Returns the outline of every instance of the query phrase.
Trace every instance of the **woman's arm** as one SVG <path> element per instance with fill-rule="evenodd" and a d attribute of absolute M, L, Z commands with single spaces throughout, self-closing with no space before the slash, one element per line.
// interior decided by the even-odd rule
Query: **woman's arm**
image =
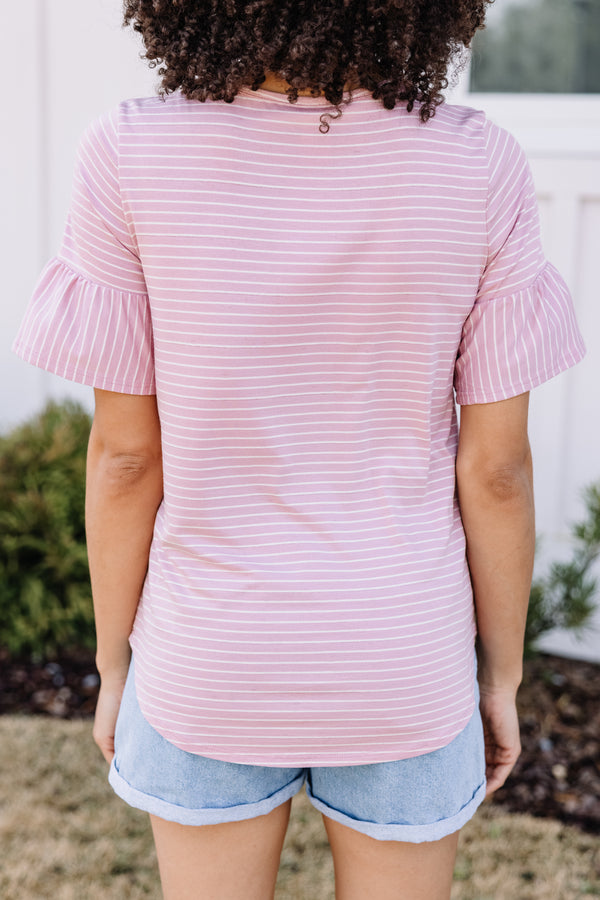
<path fill-rule="evenodd" d="M 523 641 L 533 566 L 535 535 L 531 455 L 527 433 L 528 393 L 505 401 L 462 407 L 457 465 L 457 486 L 459 503 L 467 541 L 467 555 L 473 587 L 477 620 L 479 677 L 486 744 L 488 794 L 498 788 L 505 780 L 520 752 L 520 747 L 515 698 L 522 676 Z"/>
<path fill-rule="evenodd" d="M 97 638 L 96 662 L 101 678 L 101 690 L 97 708 L 94 737 L 108 761 L 113 757 L 114 726 L 130 660 L 129 638 L 146 573 L 155 517 L 163 494 L 160 425 L 154 396 L 129 395 L 95 390 L 96 406 L 88 450 L 86 498 L 86 530 Z"/>

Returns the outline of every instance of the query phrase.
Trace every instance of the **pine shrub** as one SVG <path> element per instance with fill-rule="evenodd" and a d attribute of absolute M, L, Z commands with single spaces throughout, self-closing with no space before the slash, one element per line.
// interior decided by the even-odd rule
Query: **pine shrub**
<path fill-rule="evenodd" d="M 32 654 L 47 658 L 78 648 L 93 648 L 95 638 L 85 539 L 84 510 L 85 459 L 91 420 L 87 412 L 74 402 L 50 403 L 39 415 L 0 439 L 0 646 L 13 658 Z"/>
<path fill-rule="evenodd" d="M 533 656 L 537 639 L 543 634 L 556 628 L 571 630 L 580 635 L 588 624 L 595 608 L 594 598 L 598 588 L 598 579 L 592 575 L 592 568 L 600 553 L 600 483 L 588 486 L 584 492 L 586 517 L 572 527 L 573 551 L 570 561 L 552 563 L 548 572 L 544 577 L 534 580 L 531 590 L 526 629 L 525 647 L 526 655 Z"/>

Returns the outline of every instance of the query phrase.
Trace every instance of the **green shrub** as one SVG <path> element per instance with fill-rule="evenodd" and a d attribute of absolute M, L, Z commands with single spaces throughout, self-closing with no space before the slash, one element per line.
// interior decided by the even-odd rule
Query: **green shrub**
<path fill-rule="evenodd" d="M 85 539 L 84 512 L 84 488 L 86 451 L 91 421 L 85 410 L 74 402 L 50 403 L 41 414 L 0 439 L 0 645 L 14 657 L 32 653 L 46 658 L 74 648 L 93 648 L 95 638 Z"/>
<path fill-rule="evenodd" d="M 525 646 L 526 656 L 535 653 L 535 643 L 541 635 L 556 628 L 572 630 L 579 635 L 588 623 L 595 608 L 594 599 L 598 586 L 597 579 L 590 574 L 594 563 L 600 554 L 600 483 L 588 486 L 584 493 L 587 518 L 573 526 L 573 554 L 570 561 L 552 563 L 547 575 L 533 581 L 527 619 Z"/>

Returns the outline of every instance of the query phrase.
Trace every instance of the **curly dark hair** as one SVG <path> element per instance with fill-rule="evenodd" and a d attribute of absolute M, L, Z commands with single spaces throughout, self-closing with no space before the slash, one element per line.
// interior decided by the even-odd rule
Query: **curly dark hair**
<path fill-rule="evenodd" d="M 442 92 L 448 85 L 447 70 L 483 23 L 489 0 L 274 0 L 124 0 L 124 22 L 142 35 L 147 59 L 160 70 L 162 96 L 179 89 L 187 99 L 233 101 L 243 84 L 257 90 L 271 71 L 289 84 L 289 101 L 296 102 L 299 91 L 310 91 L 312 96 L 322 95 L 337 108 L 343 102 L 345 85 L 367 89 L 390 110 L 401 100 L 410 112 L 418 102 L 421 119 L 426 123 L 443 100 Z"/>

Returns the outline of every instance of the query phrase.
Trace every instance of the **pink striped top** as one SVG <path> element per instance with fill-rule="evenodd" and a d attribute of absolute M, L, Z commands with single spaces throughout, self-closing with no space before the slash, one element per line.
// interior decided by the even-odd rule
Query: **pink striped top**
<path fill-rule="evenodd" d="M 317 128 L 327 105 L 315 97 L 290 105 L 286 96 L 246 89 L 232 103 L 187 101 L 179 95 L 128 101 L 90 126 L 80 145 L 72 205 L 62 249 L 43 274 L 14 345 L 21 357 L 68 378 L 106 390 L 158 396 L 164 452 L 164 499 L 157 517 L 146 582 L 132 635 L 139 700 L 146 719 L 168 740 L 185 750 L 233 762 L 285 766 L 358 764 L 412 757 L 445 745 L 466 725 L 474 707 L 474 613 L 463 531 L 455 497 L 456 402 L 487 403 L 520 394 L 577 362 L 584 353 L 567 288 L 541 251 L 534 188 L 524 154 L 513 138 L 473 109 L 444 105 L 427 125 L 401 107 L 389 112 L 362 90 L 324 136 Z"/>

